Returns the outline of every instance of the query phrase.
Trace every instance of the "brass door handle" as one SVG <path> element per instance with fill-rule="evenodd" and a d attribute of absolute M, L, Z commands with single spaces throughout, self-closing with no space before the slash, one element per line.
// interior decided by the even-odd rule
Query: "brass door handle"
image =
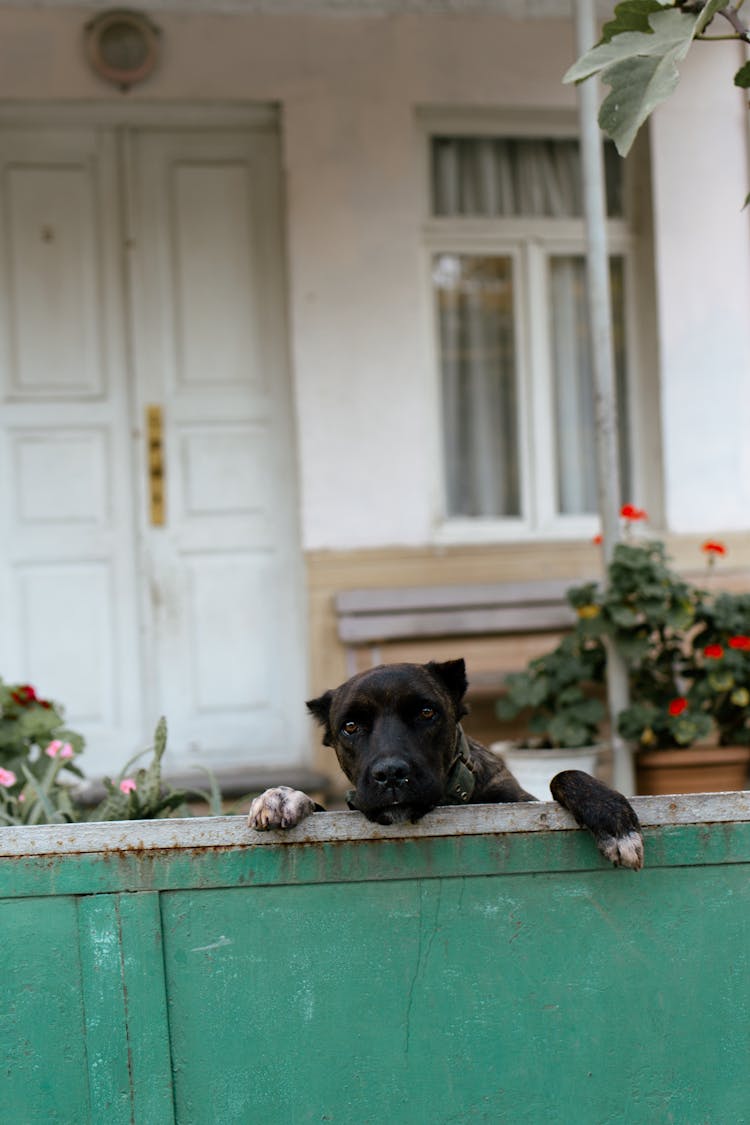
<path fill-rule="evenodd" d="M 159 405 L 151 404 L 146 407 L 147 456 L 150 520 L 151 526 L 164 526 L 166 521 L 165 498 L 165 476 L 163 430 L 163 408 Z"/>

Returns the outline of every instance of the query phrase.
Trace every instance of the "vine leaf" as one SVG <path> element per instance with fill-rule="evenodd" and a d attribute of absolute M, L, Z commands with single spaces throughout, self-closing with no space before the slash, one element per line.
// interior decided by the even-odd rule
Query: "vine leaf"
<path fill-rule="evenodd" d="M 568 70 L 563 79 L 565 83 L 576 83 L 598 74 L 611 89 L 600 107 L 599 125 L 614 141 L 621 157 L 627 154 L 639 129 L 656 107 L 673 92 L 679 81 L 678 64 L 684 60 L 696 35 L 700 34 L 717 12 L 727 5 L 727 0 L 710 0 L 697 16 L 674 8 L 665 9 L 651 0 L 626 0 L 615 9 L 615 19 L 605 26 L 602 41 L 586 53 Z"/>
<path fill-rule="evenodd" d="M 601 42 L 609 42 L 616 36 L 629 31 L 640 32 L 650 34 L 651 30 L 648 20 L 649 15 L 663 10 L 664 5 L 657 0 L 623 0 L 614 8 L 614 18 L 603 25 Z"/>
<path fill-rule="evenodd" d="M 746 62 L 737 72 L 734 77 L 734 85 L 741 88 L 750 88 L 750 62 Z"/>

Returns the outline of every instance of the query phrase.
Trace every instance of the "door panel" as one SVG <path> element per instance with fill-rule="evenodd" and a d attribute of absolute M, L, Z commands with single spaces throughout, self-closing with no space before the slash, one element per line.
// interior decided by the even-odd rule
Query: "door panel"
<path fill-rule="evenodd" d="M 304 677 L 301 614 L 294 592 L 299 583 L 299 555 L 293 515 L 294 466 L 284 355 L 283 286 L 281 277 L 276 138 L 270 133 L 141 130 L 131 136 L 131 279 L 136 394 L 141 416 L 151 402 L 164 407 L 166 525 L 141 524 L 144 566 L 149 573 L 151 598 L 147 609 L 158 701 L 171 721 L 170 743 L 184 760 L 253 762 L 294 761 L 304 741 L 303 718 Z"/>
<path fill-rule="evenodd" d="M 12 361 L 9 371 L 11 388 L 20 396 L 53 394 L 57 397 L 102 393 L 102 379 L 99 293 L 101 278 L 96 250 L 99 243 L 96 163 L 100 153 L 90 152 L 88 161 L 80 150 L 64 154 L 76 163 L 56 164 L 9 161 L 5 168 L 6 231 L 7 237 L 6 279 L 13 298 L 8 310 Z M 45 325 L 45 332 L 38 331 L 40 323 Z"/>
<path fill-rule="evenodd" d="M 295 470 L 285 351 L 277 139 L 271 130 L 80 130 L 6 130 L 1 145 L 3 215 L 0 231 L 2 306 L 0 450 L 2 531 L 0 543 L 0 676 L 33 682 L 66 705 L 69 721 L 87 734 L 87 771 L 112 770 L 147 741 L 157 716 L 166 714 L 169 726 L 169 765 L 298 762 L 304 755 L 304 661 L 300 555 L 295 518 Z M 152 526 L 146 409 L 158 405 L 164 420 L 164 523 Z"/>
<path fill-rule="evenodd" d="M 103 131 L 83 129 L 7 130 L 0 139 L 2 215 L 0 237 L 0 676 L 30 682 L 65 705 L 69 723 L 87 731 L 89 771 L 108 769 L 122 752 L 132 753 L 142 736 L 133 540 L 131 472 L 119 236 L 115 221 L 115 139 Z"/>

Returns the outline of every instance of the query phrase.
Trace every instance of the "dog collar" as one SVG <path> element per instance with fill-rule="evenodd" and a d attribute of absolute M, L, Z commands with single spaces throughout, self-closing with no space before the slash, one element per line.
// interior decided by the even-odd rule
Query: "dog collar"
<path fill-rule="evenodd" d="M 462 728 L 458 725 L 457 732 L 457 754 L 449 770 L 444 793 L 439 803 L 443 805 L 457 805 L 467 803 L 471 800 L 476 784 L 476 778 L 466 762 L 469 751 L 466 735 Z M 349 809 L 359 811 L 355 802 L 356 790 L 351 789 L 346 792 L 346 802 Z"/>
<path fill-rule="evenodd" d="M 450 805 L 468 803 L 471 799 L 476 783 L 475 776 L 469 767 L 466 760 L 469 749 L 465 733 L 459 725 L 457 741 L 457 755 L 449 771 L 442 803 Z"/>

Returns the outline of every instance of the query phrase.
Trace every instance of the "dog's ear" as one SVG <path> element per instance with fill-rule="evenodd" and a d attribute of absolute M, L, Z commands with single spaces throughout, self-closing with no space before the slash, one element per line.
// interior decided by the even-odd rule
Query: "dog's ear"
<path fill-rule="evenodd" d="M 332 690 L 328 690 L 318 697 L 310 700 L 306 702 L 306 706 L 309 712 L 324 729 L 323 745 L 332 745 L 332 734 L 330 726 L 330 709 L 334 693 Z"/>
<path fill-rule="evenodd" d="M 467 708 L 463 706 L 462 701 L 468 686 L 465 667 L 465 662 L 462 658 L 445 662 L 429 662 L 425 666 L 429 673 L 446 689 L 456 705 L 457 718 L 467 713 Z"/>

